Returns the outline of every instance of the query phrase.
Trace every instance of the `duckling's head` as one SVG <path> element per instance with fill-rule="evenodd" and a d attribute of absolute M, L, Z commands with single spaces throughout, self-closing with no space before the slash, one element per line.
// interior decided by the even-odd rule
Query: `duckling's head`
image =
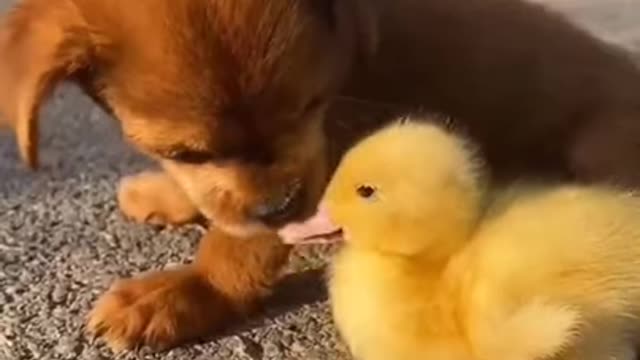
<path fill-rule="evenodd" d="M 436 258 L 449 257 L 465 243 L 477 221 L 483 191 L 479 163 L 464 140 L 433 124 L 404 120 L 384 128 L 364 139 L 346 154 L 335 173 L 327 189 L 318 215 L 306 223 L 292 226 L 290 233 L 304 234 L 306 240 L 341 230 L 348 245 L 361 247 L 393 254 L 408 256 L 427 254 Z"/>

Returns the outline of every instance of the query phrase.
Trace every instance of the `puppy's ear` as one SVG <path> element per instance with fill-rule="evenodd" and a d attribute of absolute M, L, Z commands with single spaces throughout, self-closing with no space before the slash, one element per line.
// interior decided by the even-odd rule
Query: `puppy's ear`
<path fill-rule="evenodd" d="M 0 88 L 0 116 L 0 120 L 14 129 L 22 159 L 30 168 L 38 167 L 38 117 L 40 105 L 57 83 L 88 64 L 90 49 L 90 40 L 79 12 L 72 0 L 24 0 L 5 16 L 0 25 Z"/>

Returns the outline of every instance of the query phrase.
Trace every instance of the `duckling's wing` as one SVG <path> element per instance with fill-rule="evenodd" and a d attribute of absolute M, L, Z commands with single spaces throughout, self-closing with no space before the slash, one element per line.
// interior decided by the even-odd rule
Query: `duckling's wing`
<path fill-rule="evenodd" d="M 504 307 L 496 308 L 493 315 L 485 314 L 475 322 L 475 329 L 471 329 L 471 343 L 478 358 L 487 359 L 522 360 L 529 359 L 545 359 L 550 358 L 572 346 L 580 331 L 581 316 L 577 309 L 567 306 L 563 306 L 538 298 L 507 312 Z"/>

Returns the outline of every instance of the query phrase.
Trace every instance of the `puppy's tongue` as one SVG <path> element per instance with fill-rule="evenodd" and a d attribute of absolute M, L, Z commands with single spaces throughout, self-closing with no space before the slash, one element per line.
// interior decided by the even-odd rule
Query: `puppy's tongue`
<path fill-rule="evenodd" d="M 329 243 L 340 241 L 342 238 L 342 232 L 341 228 L 332 222 L 325 207 L 321 205 L 315 215 L 303 222 L 289 224 L 278 231 L 278 233 L 284 243 L 291 244 L 306 244 Z"/>

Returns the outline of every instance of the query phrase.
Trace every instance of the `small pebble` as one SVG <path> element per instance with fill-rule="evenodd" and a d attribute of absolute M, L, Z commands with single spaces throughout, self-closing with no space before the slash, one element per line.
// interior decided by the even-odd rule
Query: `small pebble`
<path fill-rule="evenodd" d="M 79 343 L 78 339 L 71 337 L 65 337 L 60 340 L 55 348 L 55 352 L 62 355 L 70 355 L 72 356 L 81 352 L 82 345 Z"/>
<path fill-rule="evenodd" d="M 61 284 L 56 284 L 52 292 L 51 293 L 51 299 L 54 304 L 60 304 L 64 302 L 67 296 L 68 288 L 68 286 L 64 284 L 60 283 Z"/>

